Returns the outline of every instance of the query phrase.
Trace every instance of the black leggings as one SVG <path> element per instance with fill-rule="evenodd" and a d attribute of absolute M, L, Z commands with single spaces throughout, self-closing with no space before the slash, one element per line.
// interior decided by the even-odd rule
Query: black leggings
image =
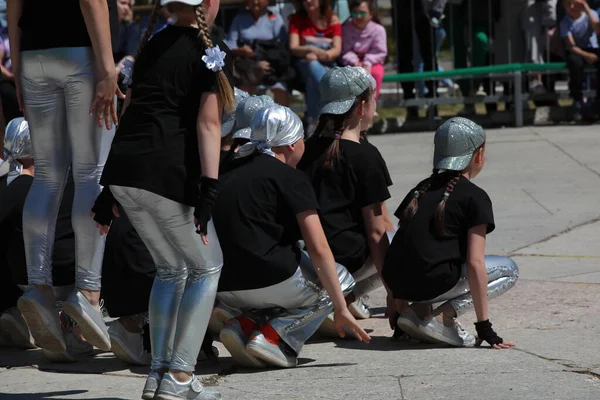
<path fill-rule="evenodd" d="M 566 61 L 569 72 L 569 85 L 570 95 L 574 101 L 579 101 L 580 103 L 583 99 L 582 86 L 585 76 L 584 70 L 587 63 L 585 59 L 582 56 L 569 51 L 567 53 L 567 57 Z M 589 49 L 582 49 L 587 52 L 593 53 L 600 57 L 600 49 L 587 48 Z M 600 82 L 600 60 L 596 64 L 596 70 L 597 82 Z"/>

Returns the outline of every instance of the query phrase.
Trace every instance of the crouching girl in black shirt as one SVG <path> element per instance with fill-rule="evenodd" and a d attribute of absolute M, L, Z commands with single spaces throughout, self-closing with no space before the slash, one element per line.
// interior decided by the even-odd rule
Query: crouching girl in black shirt
<path fill-rule="evenodd" d="M 485 256 L 486 235 L 495 229 L 491 201 L 486 192 L 470 181 L 483 170 L 485 162 L 485 134 L 482 128 L 468 119 L 457 117 L 449 120 L 438 129 L 435 135 L 434 171 L 432 176 L 423 181 L 409 192 L 395 214 L 400 220 L 399 229 L 391 244 L 384 264 L 383 275 L 386 283 L 391 289 L 401 314 L 397 321 L 398 326 L 412 337 L 427 342 L 443 342 L 455 346 L 480 345 L 484 340 L 495 348 L 508 348 L 515 345 L 504 341 L 493 330 L 487 314 L 488 299 L 499 296 L 514 286 L 518 277 L 518 267 L 510 258 Z M 455 318 L 474 307 L 477 317 L 476 328 L 478 336 L 477 340 L 456 322 Z M 431 303 L 444 303 L 432 311 Z M 407 301 L 414 301 L 407 309 Z"/>
<path fill-rule="evenodd" d="M 385 201 L 390 198 L 388 187 L 391 183 L 385 162 L 375 147 L 361 139 L 361 133 L 370 125 L 376 108 L 374 85 L 364 68 L 346 67 L 331 69 L 321 80 L 320 87 L 323 103 L 320 120 L 315 134 L 307 143 L 307 151 L 298 167 L 308 174 L 319 202 L 319 214 L 336 262 L 344 266 L 355 277 L 356 286 L 348 298 L 353 315 L 358 318 L 370 318 L 370 312 L 362 302 L 361 297 L 383 285 L 378 270 L 381 270 L 389 242 L 386 232 L 386 210 Z M 332 318 L 328 318 L 323 325 L 323 333 L 331 332 Z"/>
<path fill-rule="evenodd" d="M 340 333 L 345 325 L 358 338 L 367 342 L 371 339 L 357 323 L 347 308 L 336 273 L 336 265 L 328 245 L 317 213 L 318 205 L 309 181 L 304 173 L 294 168 L 302 156 L 304 149 L 302 121 L 290 109 L 280 106 L 272 106 L 258 111 L 252 123 L 252 141 L 239 149 L 240 158 L 233 162 L 241 164 L 221 177 L 222 189 L 214 212 L 215 226 L 221 240 L 224 262 L 217 298 L 227 306 L 245 313 L 229 321 L 220 334 L 221 340 L 236 361 L 246 366 L 263 367 L 269 364 L 281 367 L 296 367 L 298 356 L 305 342 L 335 307 L 336 313 L 336 324 Z M 327 292 L 305 275 L 300 265 L 300 252 L 296 242 L 303 237 L 321 283 Z M 249 311 L 258 311 L 263 320 L 250 315 Z"/>
<path fill-rule="evenodd" d="M 152 355 L 151 371 L 143 391 L 143 399 L 220 399 L 220 393 L 204 389 L 193 373 L 215 298 L 222 262 L 218 239 L 211 221 L 211 214 L 218 192 L 218 175 L 221 134 L 221 119 L 223 104 L 230 112 L 233 104 L 233 91 L 223 70 L 229 60 L 225 58 L 224 45 L 214 46 L 210 37 L 210 27 L 218 11 L 219 2 L 215 0 L 188 0 L 184 2 L 162 0 L 156 6 L 137 57 L 125 110 L 120 122 L 101 181 L 105 189 L 94 206 L 95 220 L 106 227 L 109 223 L 114 196 L 123 208 L 152 256 L 157 269 L 149 304 L 149 319 Z M 176 22 L 157 33 L 148 41 L 161 6 L 166 6 Z"/>

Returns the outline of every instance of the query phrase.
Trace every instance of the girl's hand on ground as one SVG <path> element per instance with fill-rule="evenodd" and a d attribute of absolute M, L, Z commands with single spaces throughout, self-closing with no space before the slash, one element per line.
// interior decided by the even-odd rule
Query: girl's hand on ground
<path fill-rule="evenodd" d="M 345 307 L 340 310 L 336 310 L 334 314 L 334 319 L 337 329 L 339 335 L 343 338 L 345 337 L 344 327 L 348 328 L 354 335 L 359 341 L 363 341 L 369 344 L 371 338 L 363 329 L 357 322 L 348 309 Z"/>

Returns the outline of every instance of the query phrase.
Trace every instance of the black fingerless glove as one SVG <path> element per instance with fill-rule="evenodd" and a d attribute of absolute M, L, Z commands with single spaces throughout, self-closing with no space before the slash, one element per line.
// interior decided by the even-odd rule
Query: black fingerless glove
<path fill-rule="evenodd" d="M 202 176 L 198 185 L 198 196 L 194 213 L 196 221 L 197 234 L 207 234 L 207 226 L 212 216 L 212 212 L 217 200 L 219 192 L 219 180 Z"/>
<path fill-rule="evenodd" d="M 97 198 L 91 210 L 94 214 L 93 220 L 101 225 L 106 226 L 110 226 L 114 216 L 112 211 L 113 205 L 117 203 L 113 195 L 108 186 L 104 186 L 103 190 Z"/>
<path fill-rule="evenodd" d="M 479 345 L 482 341 L 485 341 L 491 345 L 491 346 L 503 343 L 503 339 L 497 335 L 497 333 L 493 330 L 491 322 L 488 320 L 484 321 L 477 322 L 473 325 L 475 325 L 478 337 L 478 341 Z"/>

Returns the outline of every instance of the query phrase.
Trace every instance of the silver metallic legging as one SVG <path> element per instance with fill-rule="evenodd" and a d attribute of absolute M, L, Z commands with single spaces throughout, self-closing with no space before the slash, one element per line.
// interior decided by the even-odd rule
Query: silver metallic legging
<path fill-rule="evenodd" d="M 488 277 L 488 288 L 487 295 L 489 300 L 505 293 L 515 285 L 519 275 L 519 270 L 517 265 L 510 257 L 492 256 L 486 256 L 485 260 Z M 474 308 L 473 300 L 467 278 L 467 266 L 463 265 L 460 279 L 456 286 L 447 292 L 431 300 L 419 302 L 430 304 L 444 302 L 451 305 L 459 316 Z"/>
<path fill-rule="evenodd" d="M 52 259 L 56 220 L 66 180 L 71 165 L 75 186 L 72 214 L 72 221 L 75 238 L 76 264 L 76 286 L 81 289 L 101 290 L 101 269 L 104 246 L 104 237 L 100 236 L 90 215 L 90 211 L 101 189 L 99 181 L 114 133 L 97 127 L 95 116 L 88 115 L 95 91 L 94 55 L 91 48 L 60 48 L 22 52 L 22 87 L 27 117 L 29 123 L 35 162 L 35 177 L 23 208 L 23 231 L 29 284 L 52 285 Z"/>
<path fill-rule="evenodd" d="M 288 345 L 299 355 L 304 343 L 310 338 L 333 309 L 333 305 L 326 291 L 312 281 L 310 276 L 305 276 L 303 267 L 298 267 L 293 276 L 277 284 L 259 289 L 219 292 L 217 297 L 220 302 L 230 308 L 239 310 L 244 314 L 249 312 L 252 316 L 257 315 L 268 315 L 265 322 L 272 326 L 284 342 Z"/>
<path fill-rule="evenodd" d="M 219 243 L 212 221 L 208 225 L 208 245 L 203 244 L 199 235 L 195 233 L 193 208 L 141 189 L 111 185 L 110 189 L 115 197 L 123 207 L 132 224 L 148 249 L 157 267 L 157 271 L 149 301 L 149 319 L 152 354 L 152 370 L 167 369 L 193 372 L 214 303 L 222 265 L 222 255 Z"/>

